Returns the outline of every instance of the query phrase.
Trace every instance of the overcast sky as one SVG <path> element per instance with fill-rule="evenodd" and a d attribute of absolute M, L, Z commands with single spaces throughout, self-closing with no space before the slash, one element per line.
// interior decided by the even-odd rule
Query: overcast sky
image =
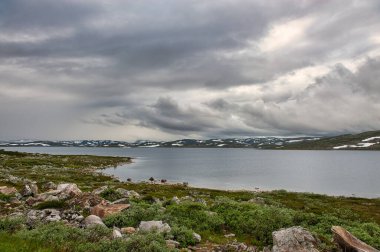
<path fill-rule="evenodd" d="M 372 0 L 172 0 L 1 0 L 0 5 L 0 139 L 109 139 L 135 141 L 139 139 L 168 140 L 184 138 L 239 137 L 265 135 L 324 135 L 380 129 L 380 1 Z"/>

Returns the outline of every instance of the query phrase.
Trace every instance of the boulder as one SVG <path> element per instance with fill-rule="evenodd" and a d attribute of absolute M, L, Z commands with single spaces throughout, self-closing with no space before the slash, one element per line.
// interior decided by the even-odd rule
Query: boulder
<path fill-rule="evenodd" d="M 139 230 L 145 232 L 156 231 L 160 233 L 168 233 L 171 231 L 171 227 L 166 223 L 164 223 L 161 221 L 141 221 L 139 226 Z"/>
<path fill-rule="evenodd" d="M 301 227 L 290 227 L 292 228 L 283 229 L 276 231 L 272 233 L 273 241 L 273 245 L 272 252 L 286 252 L 290 251 L 297 252 L 318 252 L 317 248 L 318 241 L 310 232 L 305 229 Z"/>
<path fill-rule="evenodd" d="M 362 252 L 378 252 L 380 251 L 368 245 L 357 238 L 343 228 L 339 226 L 334 226 L 332 227 L 333 237 L 334 241 L 338 244 L 343 251 Z"/>
<path fill-rule="evenodd" d="M 91 226 L 98 225 L 105 226 L 105 225 L 102 220 L 98 216 L 94 215 L 91 215 L 87 216 L 84 220 L 84 224 L 86 228 L 90 227 Z"/>
<path fill-rule="evenodd" d="M 109 215 L 121 212 L 122 211 L 129 208 L 131 206 L 128 204 L 110 204 L 104 201 L 99 204 L 91 208 L 91 214 L 94 215 L 98 216 L 101 218 L 103 218 Z"/>
<path fill-rule="evenodd" d="M 121 233 L 126 234 L 132 234 L 136 232 L 136 229 L 133 227 L 123 227 L 125 228 L 121 228 Z"/>
<path fill-rule="evenodd" d="M 57 186 L 57 190 L 61 192 L 59 192 L 59 197 L 60 199 L 64 199 L 76 196 L 81 194 L 82 192 L 78 187 L 76 184 L 72 183 L 66 183 L 64 184 L 60 184 Z"/>
<path fill-rule="evenodd" d="M 0 193 L 6 195 L 13 195 L 19 192 L 17 190 L 15 187 L 0 186 Z"/>

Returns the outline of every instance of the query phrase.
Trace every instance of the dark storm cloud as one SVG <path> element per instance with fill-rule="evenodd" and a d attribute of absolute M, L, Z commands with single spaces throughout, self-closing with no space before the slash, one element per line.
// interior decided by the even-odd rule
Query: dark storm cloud
<path fill-rule="evenodd" d="M 62 1 L 34 0 L 7 0 L 0 3 L 0 96 L 4 106 L 0 107 L 0 116 L 9 117 L 14 103 L 18 111 L 22 111 L 20 106 L 27 100 L 26 113 L 40 107 L 41 103 L 54 104 L 55 109 L 61 110 L 62 117 L 84 124 L 75 134 L 80 135 L 84 127 L 111 126 L 151 129 L 157 132 L 194 134 L 202 136 L 264 134 L 323 133 L 361 130 L 379 127 L 378 114 L 379 80 L 380 2 L 373 0 L 364 1 L 346 0 L 323 1 L 315 0 L 254 1 L 238 0 L 202 1 L 198 0 L 184 1 L 171 0 L 141 1 L 66 0 Z M 327 68 L 336 65 L 329 73 L 301 73 L 307 68 Z M 21 128 L 13 132 L 7 121 L 7 130 L 0 137 L 5 138 L 9 135 L 22 136 Z M 294 84 L 291 73 L 302 76 L 304 83 Z M 367 58 L 358 70 L 352 70 L 344 64 L 355 65 Z M 49 122 L 49 115 L 37 114 L 36 120 Z M 30 134 L 42 134 L 44 126 L 39 124 Z M 107 135 L 94 128 L 91 132 L 101 139 Z M 372 116 L 357 116 L 361 108 L 370 112 Z M 11 125 L 18 121 L 13 116 Z M 24 122 L 22 115 L 18 122 Z M 328 114 L 329 120 L 322 119 Z"/>

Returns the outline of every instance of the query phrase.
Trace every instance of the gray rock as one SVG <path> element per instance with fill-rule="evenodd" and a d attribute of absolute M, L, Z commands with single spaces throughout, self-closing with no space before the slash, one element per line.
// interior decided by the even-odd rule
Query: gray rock
<path fill-rule="evenodd" d="M 85 227 L 88 227 L 96 225 L 100 225 L 105 226 L 105 225 L 101 219 L 101 218 L 95 215 L 91 215 L 87 216 L 84 220 L 84 223 Z"/>
<path fill-rule="evenodd" d="M 196 242 L 199 243 L 201 242 L 201 236 L 198 234 L 194 232 L 193 233 L 193 237 Z"/>
<path fill-rule="evenodd" d="M 31 187 L 28 185 L 24 185 L 21 192 L 21 195 L 25 197 L 29 196 L 33 196 L 33 193 Z"/>
<path fill-rule="evenodd" d="M 261 205 L 265 205 L 265 199 L 261 197 L 257 197 L 253 198 L 247 201 L 250 203 L 258 204 Z"/>
<path fill-rule="evenodd" d="M 118 229 L 114 229 L 112 235 L 113 239 L 118 239 L 123 237 L 121 233 Z"/>
<path fill-rule="evenodd" d="M 162 221 L 141 221 L 140 225 L 139 226 L 139 230 L 144 232 L 148 232 L 156 230 L 158 232 L 163 233 L 167 233 L 171 231 L 171 227 L 166 223 L 162 223 Z"/>
<path fill-rule="evenodd" d="M 140 195 L 136 192 L 133 190 L 127 190 L 123 188 L 119 188 L 115 191 L 119 193 L 124 196 L 122 197 L 128 198 L 132 198 L 139 199 L 140 197 Z"/>
<path fill-rule="evenodd" d="M 37 224 L 37 223 L 44 222 L 42 223 L 59 221 L 61 220 L 60 211 L 59 211 L 55 209 L 45 209 L 43 210 L 30 210 L 27 214 L 27 221 L 26 221 L 29 226 L 33 226 Z"/>
<path fill-rule="evenodd" d="M 171 201 L 171 202 L 176 204 L 180 204 L 180 201 L 178 197 L 176 196 L 174 196 Z"/>
<path fill-rule="evenodd" d="M 57 189 L 57 185 L 53 182 L 50 181 L 50 182 L 45 183 L 42 187 L 47 190 L 53 190 Z"/>
<path fill-rule="evenodd" d="M 276 231 L 272 233 L 273 241 L 273 245 L 272 252 L 286 252 L 290 251 L 299 252 L 318 252 L 317 248 L 318 241 L 310 232 L 305 229 L 301 227 L 290 227 L 292 228 L 283 229 Z"/>
<path fill-rule="evenodd" d="M 126 198 L 122 198 L 120 199 L 119 199 L 115 201 L 114 201 L 110 204 L 128 204 L 129 202 L 130 201 Z"/>
<path fill-rule="evenodd" d="M 103 186 L 101 187 L 96 189 L 92 191 L 93 194 L 98 195 L 99 195 L 108 189 L 108 186 Z"/>
<path fill-rule="evenodd" d="M 165 241 L 168 248 L 171 249 L 179 248 L 180 244 L 179 242 L 172 240 L 167 240 Z"/>

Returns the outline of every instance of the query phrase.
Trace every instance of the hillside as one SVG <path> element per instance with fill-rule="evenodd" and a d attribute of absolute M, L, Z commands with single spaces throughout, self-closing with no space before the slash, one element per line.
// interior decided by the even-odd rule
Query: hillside
<path fill-rule="evenodd" d="M 357 134 L 349 134 L 322 138 L 317 140 L 288 143 L 280 147 L 281 149 L 316 150 L 380 150 L 380 131 L 370 131 Z M 275 146 L 271 145 L 267 145 L 263 147 L 266 148 L 271 149 Z"/>

